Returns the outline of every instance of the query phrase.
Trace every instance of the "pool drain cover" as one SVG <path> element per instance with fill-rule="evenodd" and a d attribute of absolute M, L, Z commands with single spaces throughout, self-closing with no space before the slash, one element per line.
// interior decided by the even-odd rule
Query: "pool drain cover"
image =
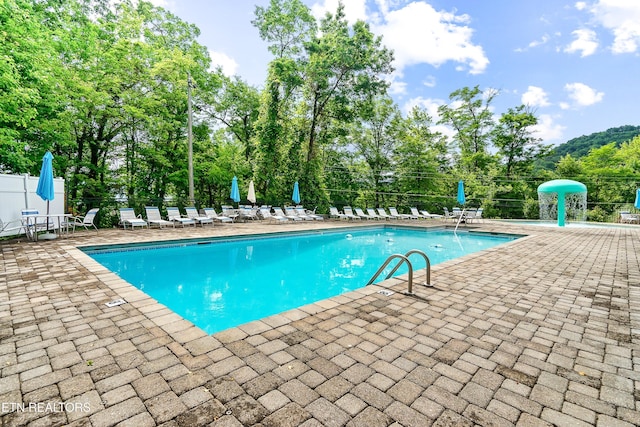
<path fill-rule="evenodd" d="M 110 308 L 113 307 L 120 306 L 118 305 L 126 304 L 126 301 L 123 299 L 118 299 L 113 301 L 105 303 L 106 306 Z"/>
<path fill-rule="evenodd" d="M 385 296 L 390 296 L 394 294 L 394 292 L 389 290 L 379 290 L 377 293 L 381 294 Z"/>

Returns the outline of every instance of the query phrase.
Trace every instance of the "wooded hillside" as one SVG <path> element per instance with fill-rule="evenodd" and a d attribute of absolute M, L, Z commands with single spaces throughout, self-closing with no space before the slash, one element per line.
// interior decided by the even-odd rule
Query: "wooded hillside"
<path fill-rule="evenodd" d="M 557 162 L 563 157 L 568 154 L 575 158 L 580 158 L 586 156 L 592 148 L 598 148 L 615 141 L 617 147 L 623 142 L 629 141 L 640 134 L 640 126 L 625 125 L 590 134 L 574 138 L 554 148 L 547 158 L 543 159 L 539 162 L 539 166 L 545 169 L 553 170 Z"/>

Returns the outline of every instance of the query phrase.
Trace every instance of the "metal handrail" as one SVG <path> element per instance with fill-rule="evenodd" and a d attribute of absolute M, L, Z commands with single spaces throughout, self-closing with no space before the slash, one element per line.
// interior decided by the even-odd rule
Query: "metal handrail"
<path fill-rule="evenodd" d="M 430 261 L 428 257 L 424 252 L 417 249 L 413 249 L 405 253 L 404 256 L 408 259 L 410 255 L 415 254 L 419 254 L 424 258 L 426 265 L 426 281 L 425 286 L 431 286 L 430 281 L 430 270 L 431 266 Z M 394 269 L 387 275 L 385 279 L 389 279 L 399 268 L 402 265 L 399 262 Z M 413 264 L 408 261 L 411 265 Z"/>
<path fill-rule="evenodd" d="M 371 285 L 388 264 L 395 258 L 399 258 L 402 260 L 398 264 L 398 266 L 405 262 L 407 263 L 408 267 L 408 289 L 407 294 L 413 294 L 412 290 L 413 278 L 413 268 L 409 259 L 405 256 L 401 254 L 391 254 L 386 260 L 365 286 Z"/>
<path fill-rule="evenodd" d="M 458 231 L 457 230 L 461 222 L 464 218 L 464 214 L 466 209 L 464 207 L 463 209 L 459 216 L 458 221 L 454 230 L 454 233 Z"/>

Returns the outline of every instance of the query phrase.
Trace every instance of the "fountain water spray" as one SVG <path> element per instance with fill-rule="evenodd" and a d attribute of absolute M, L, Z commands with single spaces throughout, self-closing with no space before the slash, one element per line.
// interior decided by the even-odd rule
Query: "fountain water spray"
<path fill-rule="evenodd" d="M 572 219 L 583 222 L 586 218 L 587 194 L 587 190 L 585 185 L 579 182 L 571 180 L 560 179 L 546 182 L 540 185 L 537 190 L 539 198 L 540 218 L 544 220 L 552 220 L 557 218 L 557 226 L 564 227 L 566 218 Z"/>

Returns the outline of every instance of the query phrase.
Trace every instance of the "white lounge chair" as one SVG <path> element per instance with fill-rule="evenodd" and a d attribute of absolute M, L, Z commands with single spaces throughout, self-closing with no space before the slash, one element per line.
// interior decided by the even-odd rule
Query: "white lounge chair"
<path fill-rule="evenodd" d="M 303 219 L 296 215 L 290 215 L 284 212 L 282 208 L 280 207 L 274 207 L 272 208 L 276 216 L 284 217 L 290 220 L 295 221 L 302 221 Z"/>
<path fill-rule="evenodd" d="M 440 219 L 444 216 L 436 214 L 432 214 L 425 210 L 422 210 L 418 212 L 421 214 L 423 218 L 432 219 Z M 414 215 L 417 211 L 418 213 L 417 208 L 413 207 L 412 209 L 411 207 L 411 211 Z M 416 212 L 413 211 L 415 210 Z"/>
<path fill-rule="evenodd" d="M 257 213 L 259 208 L 255 208 L 250 206 L 241 206 L 238 210 L 239 218 L 245 221 L 248 220 L 257 220 L 259 219 Z"/>
<path fill-rule="evenodd" d="M 330 214 L 330 218 L 344 219 L 348 219 L 348 217 L 344 214 L 339 212 L 337 208 L 333 206 L 332 206 L 328 209 L 330 209 L 329 216 Z"/>
<path fill-rule="evenodd" d="M 214 221 L 223 222 L 233 222 L 233 219 L 229 217 L 222 215 L 218 215 L 214 208 L 203 208 L 203 211 L 207 217 L 211 218 Z"/>
<path fill-rule="evenodd" d="M 296 217 L 302 220 L 307 221 L 313 221 L 314 219 L 306 214 L 304 211 L 299 211 L 294 208 L 295 207 L 289 206 L 285 206 L 284 208 L 284 212 L 287 217 Z"/>
<path fill-rule="evenodd" d="M 414 215 L 406 214 L 400 214 L 395 207 L 389 207 L 389 211 L 391 215 L 401 219 L 418 219 L 418 217 Z"/>
<path fill-rule="evenodd" d="M 443 221 L 451 220 L 454 221 L 457 219 L 455 215 L 451 212 L 449 211 L 447 207 L 443 207 L 444 214 L 443 219 Z"/>
<path fill-rule="evenodd" d="M 377 214 L 373 208 L 367 208 L 367 214 L 373 219 L 374 219 L 378 220 L 382 218 L 381 216 Z"/>
<path fill-rule="evenodd" d="M 374 219 L 378 219 L 373 217 L 372 216 L 365 213 L 364 212 L 361 208 L 354 208 L 355 212 L 356 215 L 364 219 L 370 220 Z"/>
<path fill-rule="evenodd" d="M 209 216 L 204 216 L 200 215 L 195 207 L 185 207 L 185 210 L 187 218 L 193 219 L 196 223 L 196 224 L 200 224 L 202 227 L 206 224 L 211 224 L 212 227 L 213 225 L 213 219 L 208 217 Z"/>
<path fill-rule="evenodd" d="M 92 208 L 83 216 L 73 216 L 67 219 L 63 222 L 61 224 L 62 227 L 66 228 L 67 232 L 70 227 L 72 229 L 72 233 L 74 233 L 76 227 L 82 227 L 86 230 L 89 230 L 89 228 L 93 228 L 98 233 L 98 229 L 94 222 L 95 218 L 100 208 Z"/>
<path fill-rule="evenodd" d="M 478 208 L 476 212 L 474 220 L 475 219 L 476 221 L 480 221 L 484 222 L 483 213 L 483 208 Z"/>
<path fill-rule="evenodd" d="M 191 225 L 196 226 L 196 221 L 191 218 L 184 217 L 181 215 L 178 207 L 167 207 L 167 215 L 169 220 L 180 225 L 184 228 L 185 225 Z"/>
<path fill-rule="evenodd" d="M 133 231 L 137 227 L 144 227 L 148 228 L 148 224 L 145 220 L 138 216 L 137 217 L 133 208 L 119 208 L 120 218 L 120 226 L 121 224 L 125 230 L 129 226 Z"/>
<path fill-rule="evenodd" d="M 289 222 L 289 219 L 283 216 L 271 214 L 271 208 L 267 206 L 263 206 L 259 208 L 259 214 L 262 218 L 263 220 L 267 220 L 268 222 L 285 223 Z"/>
<path fill-rule="evenodd" d="M 398 217 L 396 216 L 387 214 L 387 213 L 384 208 L 377 208 L 378 215 L 382 218 L 389 220 L 392 219 L 398 219 Z"/>
<path fill-rule="evenodd" d="M 473 208 L 469 208 L 471 209 L 466 209 L 462 210 L 461 217 L 461 222 L 467 223 L 467 224 L 471 223 L 476 219 L 477 209 Z"/>
<path fill-rule="evenodd" d="M 348 219 L 353 220 L 361 220 L 362 218 L 355 214 L 353 212 L 352 208 L 349 206 L 345 206 L 344 205 L 343 210 L 344 215 L 346 215 Z"/>
<path fill-rule="evenodd" d="M 170 226 L 175 227 L 174 222 L 163 219 L 162 218 L 158 207 L 150 206 L 146 206 L 145 208 L 148 224 L 149 222 L 149 227 L 156 226 L 159 228 L 164 228 L 162 227 Z"/>
<path fill-rule="evenodd" d="M 620 214 L 620 222 L 623 223 L 631 224 L 638 223 L 640 222 L 640 216 L 632 214 L 628 211 L 621 211 Z"/>
<path fill-rule="evenodd" d="M 237 211 L 231 206 L 226 205 L 222 205 L 222 215 L 231 218 L 234 223 L 237 219 L 238 219 L 239 215 Z"/>
<path fill-rule="evenodd" d="M 411 214 L 419 219 L 429 219 L 430 217 L 418 211 L 417 207 L 410 207 Z"/>
<path fill-rule="evenodd" d="M 315 214 L 315 209 L 314 211 L 310 211 L 305 209 L 301 206 L 297 205 L 295 208 L 296 213 L 298 213 L 298 215 L 303 214 L 309 217 L 314 220 L 324 220 L 324 217 L 320 215 Z"/>

